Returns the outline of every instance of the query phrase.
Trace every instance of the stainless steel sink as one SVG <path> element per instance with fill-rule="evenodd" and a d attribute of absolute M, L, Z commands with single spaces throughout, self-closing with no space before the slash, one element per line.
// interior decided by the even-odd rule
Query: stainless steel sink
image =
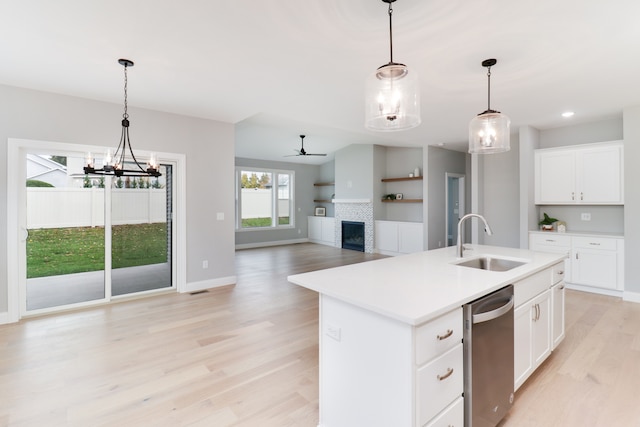
<path fill-rule="evenodd" d="M 507 271 L 523 265 L 527 263 L 526 261 L 522 261 L 488 256 L 483 256 L 481 257 L 473 258 L 456 263 L 456 265 L 473 268 L 492 271 Z"/>

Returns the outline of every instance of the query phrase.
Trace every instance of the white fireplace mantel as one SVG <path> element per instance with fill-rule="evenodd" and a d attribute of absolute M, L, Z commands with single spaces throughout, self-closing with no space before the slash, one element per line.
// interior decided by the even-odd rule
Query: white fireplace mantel
<path fill-rule="evenodd" d="M 370 203 L 372 202 L 371 199 L 332 199 L 332 203 L 336 204 L 339 203 Z"/>

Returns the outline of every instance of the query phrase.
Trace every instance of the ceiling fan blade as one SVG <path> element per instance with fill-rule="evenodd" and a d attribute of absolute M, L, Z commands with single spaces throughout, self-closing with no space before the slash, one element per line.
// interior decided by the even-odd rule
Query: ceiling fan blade
<path fill-rule="evenodd" d="M 304 155 L 311 156 L 327 156 L 327 154 L 317 154 L 307 153 Z"/>

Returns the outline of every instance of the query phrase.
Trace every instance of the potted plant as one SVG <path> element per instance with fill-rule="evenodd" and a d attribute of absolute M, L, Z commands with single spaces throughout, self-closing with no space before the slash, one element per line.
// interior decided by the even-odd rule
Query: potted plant
<path fill-rule="evenodd" d="M 544 213 L 543 212 L 544 217 L 543 219 L 539 221 L 539 226 L 541 226 L 541 230 L 544 231 L 553 231 L 554 229 L 554 224 L 559 220 L 548 216 L 548 214 Z"/>

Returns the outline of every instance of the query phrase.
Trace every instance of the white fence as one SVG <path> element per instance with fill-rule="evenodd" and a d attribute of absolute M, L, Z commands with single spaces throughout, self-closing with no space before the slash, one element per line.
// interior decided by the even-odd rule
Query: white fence
<path fill-rule="evenodd" d="M 96 188 L 55 188 L 27 187 L 27 229 L 76 227 L 89 226 L 104 226 L 104 189 Z M 112 223 L 116 225 L 166 222 L 166 189 L 112 189 Z"/>
<path fill-rule="evenodd" d="M 242 219 L 257 218 L 268 218 L 272 216 L 272 190 L 266 189 L 243 188 L 241 191 L 242 202 L 242 206 L 241 210 L 242 214 Z M 280 216 L 289 216 L 290 199 L 278 199 L 278 211 Z"/>

